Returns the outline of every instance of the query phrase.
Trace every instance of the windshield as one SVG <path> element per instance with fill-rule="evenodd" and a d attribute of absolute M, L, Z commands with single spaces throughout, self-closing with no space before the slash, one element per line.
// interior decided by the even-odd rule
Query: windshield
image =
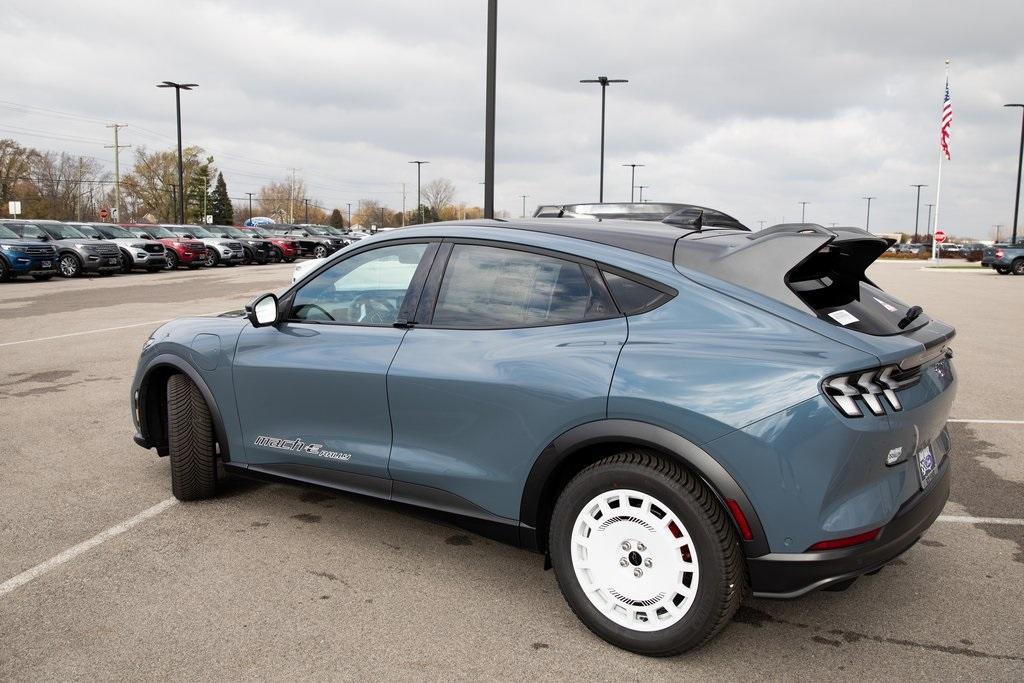
<path fill-rule="evenodd" d="M 183 232 L 186 232 L 193 235 L 198 238 L 213 238 L 216 236 L 203 228 L 196 226 L 190 226 L 186 229 L 184 228 L 179 230 L 179 234 Z"/>
<path fill-rule="evenodd" d="M 265 238 L 273 235 L 267 231 L 260 228 L 249 228 L 245 231 L 242 231 L 254 236 L 263 237 Z"/>
<path fill-rule="evenodd" d="M 154 227 L 138 228 L 139 231 L 151 235 L 155 238 L 174 238 L 177 236 L 165 227 Z"/>
<path fill-rule="evenodd" d="M 222 227 L 222 232 L 232 237 L 237 238 L 249 238 L 252 236 L 246 232 L 234 227 Z"/>
<path fill-rule="evenodd" d="M 68 225 L 53 224 L 55 225 L 47 225 L 43 226 L 43 229 L 56 239 L 77 239 L 86 238 L 83 234 L 73 227 Z"/>
<path fill-rule="evenodd" d="M 8 228 L 0 224 L 0 238 L 7 239 L 19 239 L 18 235 Z"/>
<path fill-rule="evenodd" d="M 304 229 L 313 235 L 328 236 L 330 235 L 329 231 L 322 227 L 316 226 L 306 226 Z"/>
<path fill-rule="evenodd" d="M 90 226 L 82 225 L 76 226 L 77 230 L 87 237 L 92 238 L 98 238 L 103 236 L 94 228 Z"/>
<path fill-rule="evenodd" d="M 102 230 L 110 234 L 111 237 L 115 239 L 121 239 L 125 238 L 130 239 L 137 237 L 129 231 L 123 228 L 116 226 L 109 225 L 103 227 Z"/>

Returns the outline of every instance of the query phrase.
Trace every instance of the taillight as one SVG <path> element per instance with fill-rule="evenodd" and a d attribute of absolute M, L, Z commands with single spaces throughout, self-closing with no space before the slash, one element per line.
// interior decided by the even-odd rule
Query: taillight
<path fill-rule="evenodd" d="M 840 549 L 862 544 L 874 540 L 878 535 L 882 528 L 879 528 L 851 536 L 837 539 L 826 540 L 818 542 L 809 547 L 808 551 L 816 551 Z"/>
<path fill-rule="evenodd" d="M 993 255 L 997 258 L 1003 258 L 1004 256 L 1004 251 L 1000 249 L 997 249 Z"/>
<path fill-rule="evenodd" d="M 895 392 L 916 380 L 916 375 L 909 379 L 900 379 L 895 376 L 899 371 L 899 366 L 891 365 L 878 369 L 872 369 L 834 377 L 826 380 L 823 384 L 824 392 L 836 407 L 847 417 L 862 417 L 863 413 L 858 402 L 862 402 L 873 415 L 880 416 L 885 414 L 886 410 L 881 400 L 882 396 L 894 411 L 902 411 L 902 405 Z"/>

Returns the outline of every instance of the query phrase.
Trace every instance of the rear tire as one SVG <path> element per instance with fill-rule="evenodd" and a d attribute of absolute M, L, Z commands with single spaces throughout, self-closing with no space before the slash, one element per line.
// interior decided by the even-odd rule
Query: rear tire
<path fill-rule="evenodd" d="M 712 638 L 729 622 L 740 605 L 746 586 L 745 566 L 738 538 L 728 515 L 710 491 L 689 472 L 651 452 L 640 450 L 624 452 L 602 459 L 574 477 L 559 496 L 551 519 L 549 551 L 560 589 L 573 612 L 591 631 L 615 646 L 648 656 L 672 656 L 697 647 Z"/>
<path fill-rule="evenodd" d="M 1007 275 L 1011 272 L 1009 268 L 999 267 L 997 267 L 996 270 L 998 274 L 1003 275 Z"/>
<path fill-rule="evenodd" d="M 212 417 L 202 394 L 194 382 L 185 375 L 175 374 L 168 379 L 167 389 L 169 454 L 171 466 L 172 494 L 179 500 L 186 501 L 205 499 L 215 495 L 217 472 L 215 457 Z"/>
<path fill-rule="evenodd" d="M 1015 275 L 1024 275 L 1024 258 L 1018 258 L 1012 262 L 1011 267 L 1011 272 Z"/>
<path fill-rule="evenodd" d="M 111 270 L 101 270 L 103 271 L 98 271 L 100 276 L 104 277 L 111 276 L 113 275 L 115 271 Z"/>
<path fill-rule="evenodd" d="M 5 282 L 11 279 L 11 271 L 5 260 L 0 256 L 0 282 Z"/>
<path fill-rule="evenodd" d="M 271 252 L 270 259 L 268 259 L 274 263 L 279 263 L 283 261 L 283 255 L 282 251 L 278 248 L 274 247 Z"/>

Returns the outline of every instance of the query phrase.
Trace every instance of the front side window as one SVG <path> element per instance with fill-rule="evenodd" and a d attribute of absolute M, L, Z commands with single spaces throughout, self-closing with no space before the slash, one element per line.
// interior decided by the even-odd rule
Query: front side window
<path fill-rule="evenodd" d="M 290 315 L 293 320 L 388 326 L 396 321 L 410 283 L 427 247 L 426 243 L 394 245 L 360 253 L 340 261 L 318 275 L 296 293 Z"/>
<path fill-rule="evenodd" d="M 32 224 L 19 224 L 18 229 L 23 238 L 29 238 L 38 239 L 43 237 L 45 233 L 40 227 Z"/>
<path fill-rule="evenodd" d="M 549 256 L 495 247 L 471 245 L 457 245 L 453 248 L 442 282 L 432 321 L 434 326 L 468 328 L 505 328 L 563 324 L 611 317 L 618 314 L 614 305 L 601 285 L 595 269 L 578 263 Z"/>

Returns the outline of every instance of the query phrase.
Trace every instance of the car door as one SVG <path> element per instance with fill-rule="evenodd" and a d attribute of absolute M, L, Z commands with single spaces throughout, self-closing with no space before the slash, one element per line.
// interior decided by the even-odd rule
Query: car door
<path fill-rule="evenodd" d="M 414 307 L 437 245 L 422 241 L 399 241 L 367 248 L 325 265 L 290 290 L 278 303 L 282 323 L 268 327 L 245 327 L 239 338 L 234 359 L 233 377 L 248 467 L 379 495 L 388 494 L 387 463 L 392 437 L 386 390 L 386 372 L 407 330 L 394 324 L 408 315 L 409 307 Z"/>
<path fill-rule="evenodd" d="M 573 426 L 605 417 L 608 392 L 618 354 L 627 334 L 626 321 L 617 310 L 594 263 L 563 254 L 546 253 L 505 243 L 458 241 L 444 243 L 428 278 L 414 325 L 403 341 L 388 373 L 388 392 L 394 436 L 389 468 L 394 499 L 443 507 L 465 514 L 518 519 L 522 487 L 536 458 L 550 441 Z"/>

